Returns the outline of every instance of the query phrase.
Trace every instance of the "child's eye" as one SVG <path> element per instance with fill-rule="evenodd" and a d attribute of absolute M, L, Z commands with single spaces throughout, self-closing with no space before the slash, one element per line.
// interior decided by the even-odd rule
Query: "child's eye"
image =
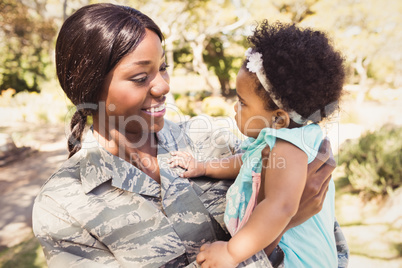
<path fill-rule="evenodd" d="M 169 66 L 168 64 L 164 63 L 163 63 L 160 68 L 159 71 L 164 72 L 166 71 Z"/>
<path fill-rule="evenodd" d="M 244 106 L 244 103 L 239 99 L 237 100 L 240 105 L 243 106 Z"/>

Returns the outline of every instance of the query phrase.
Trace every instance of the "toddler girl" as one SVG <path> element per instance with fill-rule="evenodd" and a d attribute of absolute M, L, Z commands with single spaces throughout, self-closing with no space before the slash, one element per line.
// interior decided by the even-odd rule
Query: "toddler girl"
<path fill-rule="evenodd" d="M 323 137 L 321 129 L 317 124 L 335 110 L 342 91 L 344 77 L 343 58 L 332 46 L 324 33 L 308 29 L 301 29 L 292 24 L 288 25 L 279 23 L 271 25 L 264 20 L 249 38 L 252 48 L 247 49 L 245 61 L 238 74 L 236 82 L 238 101 L 235 107 L 236 114 L 235 119 L 238 127 L 243 134 L 249 137 L 242 144 L 245 153 L 224 159 L 199 162 L 193 159 L 182 162 L 183 157 L 190 157 L 187 153 L 175 152 L 170 164 L 188 169 L 181 176 L 186 177 L 208 176 L 221 179 L 237 177 L 227 194 L 227 203 L 224 221 L 232 237 L 228 242 L 219 241 L 202 247 L 196 260 L 204 267 L 234 267 L 282 237 L 278 244 L 285 254 L 285 267 L 337 267 L 337 253 L 334 235 L 334 184 L 332 180 L 321 211 L 300 226 L 284 230 L 297 211 L 306 180 L 307 166 L 316 156 Z M 266 162 L 264 175 L 261 179 L 262 161 Z M 262 159 L 262 150 L 268 159 Z"/>

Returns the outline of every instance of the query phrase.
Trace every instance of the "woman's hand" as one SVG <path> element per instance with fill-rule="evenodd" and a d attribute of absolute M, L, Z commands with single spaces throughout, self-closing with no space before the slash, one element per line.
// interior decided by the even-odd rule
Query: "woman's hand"
<path fill-rule="evenodd" d="M 235 268 L 238 264 L 228 250 L 228 242 L 218 241 L 211 244 L 208 243 L 203 245 L 200 249 L 200 253 L 198 254 L 196 259 L 197 263 L 201 265 L 202 268 Z"/>
<path fill-rule="evenodd" d="M 180 174 L 180 177 L 188 178 L 195 177 L 204 176 L 206 172 L 206 167 L 204 162 L 200 162 L 195 160 L 195 159 L 190 153 L 177 151 L 175 152 L 171 152 L 172 158 L 168 160 L 168 164 L 172 167 L 176 167 L 178 166 L 186 170 L 184 172 Z"/>

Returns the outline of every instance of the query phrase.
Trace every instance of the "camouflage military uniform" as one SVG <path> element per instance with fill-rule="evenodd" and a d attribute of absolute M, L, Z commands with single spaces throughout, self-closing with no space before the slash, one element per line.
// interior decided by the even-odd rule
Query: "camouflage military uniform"
<path fill-rule="evenodd" d="M 167 164 L 171 151 L 183 150 L 196 154 L 201 151 L 195 148 L 192 142 L 177 124 L 166 121 L 165 126 L 158 134 L 158 161 L 160 168 L 161 185 L 131 164 L 113 155 L 98 145 L 91 131 L 87 133 L 82 149 L 66 162 L 45 184 L 35 201 L 33 213 L 33 230 L 43 247 L 49 267 L 198 267 L 195 260 L 199 247 L 206 242 L 229 239 L 223 220 L 223 215 L 225 208 L 225 193 L 231 182 L 226 180 L 221 181 L 204 178 L 189 180 L 177 177 L 179 170 L 170 168 Z M 239 266 L 243 267 L 271 267 L 269 260 L 262 251 Z M 220 147 L 218 151 L 210 152 L 209 156 L 224 156 L 236 150 Z M 347 243 L 340 243 L 340 248 Z"/>

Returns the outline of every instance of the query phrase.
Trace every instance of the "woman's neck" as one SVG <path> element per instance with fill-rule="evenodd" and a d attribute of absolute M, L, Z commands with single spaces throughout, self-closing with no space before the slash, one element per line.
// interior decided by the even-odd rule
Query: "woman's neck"
<path fill-rule="evenodd" d="M 142 155 L 144 154 L 156 157 L 157 153 L 157 139 L 155 133 L 122 133 L 115 129 L 109 130 L 102 133 L 99 129 L 94 126 L 94 134 L 100 145 L 104 147 L 108 151 L 114 155 L 118 156 L 128 161 L 127 156 L 134 155 Z"/>
<path fill-rule="evenodd" d="M 112 154 L 121 158 L 135 166 L 159 183 L 160 183 L 160 177 L 159 166 L 157 158 L 157 138 L 155 133 L 122 133 L 116 130 L 110 130 L 105 133 L 100 133 L 98 129 L 94 126 L 94 137 L 98 140 L 99 144 Z"/>

